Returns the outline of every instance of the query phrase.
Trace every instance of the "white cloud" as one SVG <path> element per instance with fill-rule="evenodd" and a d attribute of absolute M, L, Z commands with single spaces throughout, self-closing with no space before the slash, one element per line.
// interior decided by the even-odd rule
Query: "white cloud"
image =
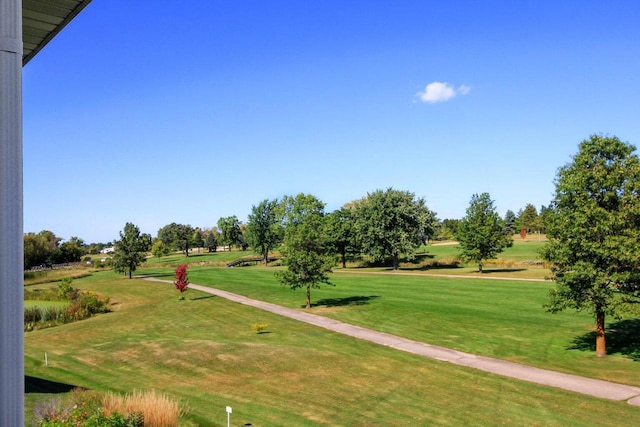
<path fill-rule="evenodd" d="M 431 103 L 445 102 L 453 98 L 458 95 L 465 95 L 469 93 L 471 89 L 468 85 L 461 85 L 457 88 L 446 82 L 432 82 L 425 87 L 424 91 L 416 92 L 415 98 L 422 102 Z"/>

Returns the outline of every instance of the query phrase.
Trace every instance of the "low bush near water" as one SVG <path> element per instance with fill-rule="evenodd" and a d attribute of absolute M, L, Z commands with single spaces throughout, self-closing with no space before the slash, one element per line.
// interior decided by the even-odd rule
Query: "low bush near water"
<path fill-rule="evenodd" d="M 83 291 L 71 287 L 71 279 L 64 279 L 58 286 L 57 292 L 51 290 L 25 292 L 25 296 L 30 299 L 33 296 L 36 301 L 57 301 L 68 302 L 68 305 L 59 306 L 55 305 L 37 305 L 24 308 L 24 330 L 29 331 L 85 319 L 95 314 L 108 312 L 108 308 L 109 298 L 101 296 L 92 291 Z"/>

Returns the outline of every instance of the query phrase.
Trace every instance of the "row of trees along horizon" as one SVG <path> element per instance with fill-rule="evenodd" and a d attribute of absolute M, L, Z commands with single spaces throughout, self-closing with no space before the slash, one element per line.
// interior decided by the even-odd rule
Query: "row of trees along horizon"
<path fill-rule="evenodd" d="M 154 256 L 161 257 L 177 251 L 184 251 L 188 257 L 189 249 L 200 248 L 215 253 L 218 249 L 229 250 L 234 247 L 244 251 L 251 247 L 247 237 L 248 223 L 243 223 L 235 216 L 220 218 L 216 226 L 209 228 L 194 227 L 190 225 L 172 223 L 161 228 L 155 238 L 145 233 L 141 234 L 152 243 L 149 250 Z M 37 233 L 29 232 L 24 234 L 24 268 L 28 269 L 46 264 L 50 265 L 79 262 L 86 256 L 100 254 L 103 250 L 114 246 L 116 241 L 91 243 L 87 244 L 83 239 L 75 236 L 65 240 L 49 230 L 43 230 Z M 539 212 L 533 204 L 528 204 L 516 213 L 508 209 L 503 218 L 504 228 L 508 234 L 518 234 L 523 230 L 527 233 L 546 234 L 545 222 L 551 209 L 543 205 Z M 437 220 L 434 229 L 434 235 L 428 237 L 439 241 L 454 240 L 461 220 L 456 219 Z M 354 201 L 345 205 L 342 209 L 355 205 L 359 201 Z"/>
<path fill-rule="evenodd" d="M 523 228 L 546 233 L 549 241 L 543 248 L 541 255 L 549 264 L 555 287 L 550 290 L 547 310 L 555 312 L 570 308 L 590 311 L 596 318 L 596 355 L 605 356 L 605 315 L 637 315 L 640 302 L 640 165 L 635 146 L 621 141 L 615 136 L 594 135 L 580 143 L 578 152 L 569 163 L 557 170 L 555 195 L 550 205 L 539 212 L 529 204 L 516 215 L 510 211 L 501 219 L 488 193 L 473 194 L 464 219 L 439 221 L 424 200 L 407 191 L 393 189 L 377 190 L 331 213 L 324 213 L 325 204 L 312 195 L 285 196 L 280 200 L 264 200 L 252 208 L 246 224 L 241 224 L 235 216 L 219 219 L 217 229 L 199 230 L 187 225 L 172 223 L 160 229 L 155 240 L 128 222 L 115 243 L 114 269 L 130 274 L 143 262 L 148 251 L 160 256 L 169 250 L 183 250 L 188 257 L 190 247 L 202 246 L 215 250 L 217 245 L 251 247 L 267 261 L 269 252 L 277 247 L 282 255 L 282 263 L 286 268 L 275 273 L 283 285 L 307 289 L 307 307 L 310 307 L 310 288 L 330 283 L 327 274 L 340 258 L 344 267 L 348 254 L 366 254 L 376 261 L 389 261 L 397 270 L 401 254 L 410 258 L 419 246 L 435 236 L 458 239 L 461 258 L 476 262 L 482 272 L 482 261 L 493 257 L 512 244 L 514 231 Z M 39 236 L 50 243 L 53 233 L 25 234 L 25 262 L 27 257 L 27 239 L 34 242 Z M 80 239 L 73 238 L 68 243 L 80 244 Z M 63 253 L 63 244 L 52 248 Z"/>

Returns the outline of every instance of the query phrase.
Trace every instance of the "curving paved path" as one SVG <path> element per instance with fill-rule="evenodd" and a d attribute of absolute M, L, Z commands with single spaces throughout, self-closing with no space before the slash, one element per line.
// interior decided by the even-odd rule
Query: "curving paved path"
<path fill-rule="evenodd" d="M 555 387 L 600 398 L 619 401 L 627 401 L 630 405 L 640 406 L 640 387 L 636 387 L 547 370 L 528 366 L 506 361 L 462 352 L 438 346 L 428 344 L 342 322 L 332 319 L 298 310 L 284 307 L 274 304 L 249 298 L 226 291 L 194 284 L 189 284 L 190 288 L 221 297 L 239 303 L 264 310 L 343 334 L 407 352 L 439 360 L 533 383 Z M 149 277 L 137 276 L 146 280 L 167 283 L 174 283 L 169 280 L 163 280 Z"/>

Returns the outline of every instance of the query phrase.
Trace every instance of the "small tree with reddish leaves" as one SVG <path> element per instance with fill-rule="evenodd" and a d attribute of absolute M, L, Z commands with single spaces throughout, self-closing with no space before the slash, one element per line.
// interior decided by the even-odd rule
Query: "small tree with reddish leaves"
<path fill-rule="evenodd" d="M 188 271 L 187 273 L 188 265 L 186 264 L 181 264 L 176 268 L 175 273 L 176 280 L 174 283 L 175 287 L 180 291 L 181 295 L 180 299 L 183 300 L 184 298 L 183 294 L 188 288 L 189 283 L 188 278 Z"/>

